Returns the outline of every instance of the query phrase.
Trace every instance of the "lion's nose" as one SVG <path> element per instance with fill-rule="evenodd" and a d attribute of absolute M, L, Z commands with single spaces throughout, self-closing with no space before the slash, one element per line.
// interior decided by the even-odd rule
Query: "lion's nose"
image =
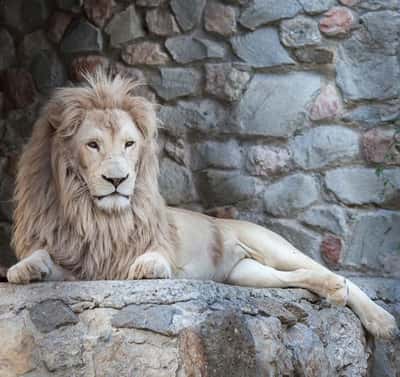
<path fill-rule="evenodd" d="M 117 177 L 119 178 L 113 177 L 108 177 L 104 175 L 102 175 L 102 178 L 107 181 L 113 184 L 114 187 L 116 188 L 124 181 L 128 178 L 129 174 L 128 174 L 124 177 Z"/>

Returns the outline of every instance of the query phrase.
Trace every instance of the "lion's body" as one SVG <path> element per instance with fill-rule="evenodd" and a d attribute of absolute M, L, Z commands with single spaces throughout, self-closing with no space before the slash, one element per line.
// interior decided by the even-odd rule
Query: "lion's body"
<path fill-rule="evenodd" d="M 19 262 L 8 271 L 9 282 L 26 283 L 34 280 L 175 278 L 208 279 L 233 284 L 260 287 L 304 287 L 338 304 L 348 303 L 359 316 L 367 329 L 376 335 L 389 336 L 397 327 L 392 316 L 373 302 L 354 284 L 335 274 L 302 253 L 280 236 L 260 226 L 246 222 L 215 218 L 185 210 L 167 207 L 158 190 L 158 161 L 156 153 L 156 119 L 153 107 L 145 99 L 132 96 L 133 83 L 118 77 L 112 81 L 103 75 L 89 79 L 89 87 L 63 89 L 54 96 L 35 125 L 32 137 L 21 158 L 18 171 L 15 198 L 16 202 L 14 236 L 14 245 Z"/>

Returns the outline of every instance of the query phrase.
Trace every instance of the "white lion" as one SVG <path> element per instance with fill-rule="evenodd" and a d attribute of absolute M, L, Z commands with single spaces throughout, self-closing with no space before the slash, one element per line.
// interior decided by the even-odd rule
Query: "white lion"
<path fill-rule="evenodd" d="M 34 127 L 33 134 L 23 153 L 19 164 L 15 196 L 16 204 L 13 242 L 19 262 L 8 270 L 7 279 L 12 283 L 26 283 L 37 280 L 177 278 L 210 279 L 231 284 L 256 287 L 303 287 L 335 303 L 348 305 L 357 313 L 365 327 L 374 335 L 388 337 L 396 331 L 396 323 L 392 316 L 372 301 L 352 282 L 335 274 L 300 252 L 280 236 L 260 226 L 247 222 L 214 218 L 186 210 L 167 207 L 160 195 L 157 182 L 158 166 L 156 151 L 157 120 L 153 107 L 146 99 L 132 95 L 136 83 L 118 76 L 112 79 L 100 73 L 88 78 L 87 86 L 59 89 L 49 102 Z"/>

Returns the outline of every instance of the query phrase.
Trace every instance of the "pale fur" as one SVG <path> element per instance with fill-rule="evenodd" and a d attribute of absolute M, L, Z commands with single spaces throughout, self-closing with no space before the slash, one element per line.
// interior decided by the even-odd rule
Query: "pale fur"
<path fill-rule="evenodd" d="M 131 95 L 135 85 L 132 81 L 118 77 L 112 80 L 100 73 L 89 78 L 87 87 L 60 89 L 49 102 L 35 126 L 32 137 L 25 149 L 19 164 L 15 197 L 17 205 L 15 212 L 14 246 L 20 261 L 8 271 L 9 282 L 26 283 L 33 280 L 88 279 L 122 279 L 167 278 L 209 279 L 233 284 L 260 287 L 304 287 L 338 304 L 348 304 L 359 316 L 366 328 L 376 336 L 390 336 L 396 331 L 396 322 L 392 316 L 373 302 L 353 283 L 330 271 L 302 253 L 277 234 L 257 225 L 246 222 L 213 218 L 189 211 L 167 207 L 160 195 L 157 182 L 158 162 L 156 151 L 157 120 L 153 106 L 144 99 Z M 127 112 L 144 137 L 138 165 L 137 177 L 129 209 L 118 211 L 103 211 L 95 205 L 84 180 L 75 168 L 76 164 L 65 151 L 67 139 L 76 134 L 85 113 L 94 109 L 120 109 Z"/>
<path fill-rule="evenodd" d="M 158 190 L 157 180 L 158 172 L 158 162 L 156 152 L 156 143 L 157 121 L 152 105 L 144 98 L 132 96 L 131 92 L 135 89 L 135 82 L 117 76 L 113 81 L 99 72 L 95 77 L 89 77 L 88 86 L 62 89 L 58 90 L 44 109 L 41 116 L 35 125 L 31 139 L 25 148 L 19 163 L 16 182 L 13 244 L 18 258 L 24 258 L 37 249 L 47 249 L 55 262 L 72 271 L 81 279 L 127 279 L 131 261 L 150 247 L 170 249 L 170 228 L 164 202 Z M 116 108 L 128 111 L 145 137 L 145 144 L 143 148 L 131 211 L 111 214 L 99 210 L 94 206 L 89 193 L 85 188 L 85 184 L 72 167 L 72 163 L 64 152 L 64 141 L 75 133 L 87 110 L 94 109 L 109 109 Z"/>

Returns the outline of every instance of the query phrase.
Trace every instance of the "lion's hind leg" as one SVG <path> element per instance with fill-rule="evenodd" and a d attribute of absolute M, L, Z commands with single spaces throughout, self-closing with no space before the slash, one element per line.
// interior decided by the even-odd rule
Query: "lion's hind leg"
<path fill-rule="evenodd" d="M 10 283 L 21 284 L 26 284 L 33 281 L 56 280 L 73 280 L 73 276 L 62 268 L 54 263 L 47 251 L 42 249 L 34 252 L 26 258 L 23 259 L 9 269 L 7 273 L 7 279 Z"/>
<path fill-rule="evenodd" d="M 271 267 L 262 264 L 252 259 L 246 258 L 239 262 L 230 273 L 227 280 L 228 283 L 236 285 L 264 288 L 287 288 L 292 287 L 305 288 L 325 298 L 329 301 L 336 304 L 345 305 L 348 297 L 348 288 L 345 279 L 335 274 L 305 269 L 299 269 L 291 271 L 281 271 Z"/>

